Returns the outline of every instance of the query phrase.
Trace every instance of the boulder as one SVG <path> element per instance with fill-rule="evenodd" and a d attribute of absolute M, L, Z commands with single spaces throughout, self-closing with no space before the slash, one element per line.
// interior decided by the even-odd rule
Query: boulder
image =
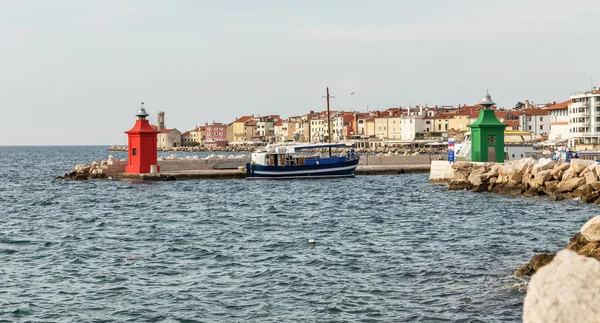
<path fill-rule="evenodd" d="M 572 193 L 570 192 L 567 192 L 563 193 L 555 193 L 554 197 L 555 201 L 560 201 L 573 199 Z"/>
<path fill-rule="evenodd" d="M 592 172 L 595 174 L 595 165 L 596 167 L 598 163 L 594 161 L 590 164 L 590 165 L 583 170 L 579 175 L 581 177 L 591 171 Z"/>
<path fill-rule="evenodd" d="M 500 188 L 499 193 L 507 195 L 519 196 L 520 195 L 525 191 L 525 187 L 522 183 L 513 181 L 509 181 L 509 182 Z"/>
<path fill-rule="evenodd" d="M 580 231 L 581 234 L 587 241 L 592 242 L 600 242 L 600 216 L 596 216 L 587 222 L 583 225 Z"/>
<path fill-rule="evenodd" d="M 566 181 L 577 177 L 577 174 L 575 170 L 571 167 L 566 170 L 565 171 L 562 177 L 562 181 Z"/>
<path fill-rule="evenodd" d="M 570 164 L 568 163 L 562 163 L 560 164 L 555 166 L 551 171 L 552 176 L 556 179 L 561 179 L 564 173 L 568 168 L 569 170 Z"/>
<path fill-rule="evenodd" d="M 512 172 L 513 172 L 513 165 L 511 164 L 504 164 L 506 165 L 501 165 L 498 170 L 499 171 L 499 175 L 506 176 Z"/>
<path fill-rule="evenodd" d="M 525 173 L 529 168 L 531 166 L 535 164 L 535 160 L 532 158 L 525 158 L 520 160 L 519 160 L 514 163 L 513 170 L 517 172 Z"/>
<path fill-rule="evenodd" d="M 544 183 L 552 179 L 553 177 L 550 170 L 547 169 L 547 170 L 538 171 L 535 176 L 535 181 L 538 186 L 540 186 L 544 185 Z"/>
<path fill-rule="evenodd" d="M 579 232 L 578 232 L 570 238 L 570 242 L 569 243 L 565 248 L 571 250 L 575 252 L 579 252 L 583 247 L 590 243 L 587 239 L 583 237 L 583 235 Z"/>
<path fill-rule="evenodd" d="M 584 169 L 594 163 L 595 162 L 591 160 L 577 159 L 573 159 L 571 162 L 571 169 L 575 169 L 574 170 L 577 174 L 581 173 Z"/>
<path fill-rule="evenodd" d="M 547 170 L 554 168 L 555 164 L 555 161 L 549 158 L 542 158 L 536 162 L 534 165 L 532 170 L 532 174 L 536 175 L 535 174 L 540 171 Z"/>
<path fill-rule="evenodd" d="M 530 276 L 539 270 L 542 266 L 546 265 L 551 262 L 555 255 L 545 253 L 547 254 L 538 254 L 534 255 L 528 263 L 515 271 L 515 275 L 524 276 Z"/>
<path fill-rule="evenodd" d="M 575 190 L 572 193 L 572 194 L 574 198 L 578 198 L 582 201 L 588 203 L 590 203 L 597 199 L 600 195 L 600 192 L 594 190 L 591 184 L 583 184 L 583 185 L 579 187 Z"/>
<path fill-rule="evenodd" d="M 487 172 L 488 174 L 488 172 L 484 166 L 477 166 L 472 169 L 472 170 L 468 177 L 468 181 L 470 185 L 477 188 L 476 191 L 481 191 L 480 187 L 485 184 L 488 178 Z"/>
<path fill-rule="evenodd" d="M 530 280 L 523 306 L 523 323 L 544 322 L 594 322 L 598 317 L 598 309 L 600 302 L 600 262 L 594 259 L 578 255 L 574 252 L 569 250 L 561 250 L 550 263 L 539 270 Z"/>
<path fill-rule="evenodd" d="M 597 164 L 595 167 L 595 172 L 598 177 L 600 177 L 600 164 Z"/>
<path fill-rule="evenodd" d="M 495 164 L 493 165 L 492 165 L 488 173 L 488 177 L 498 177 L 499 175 L 499 169 L 500 165 L 499 164 Z"/>
<path fill-rule="evenodd" d="M 598 181 L 598 178 L 595 172 L 596 171 L 589 171 L 585 173 L 584 177 L 586 181 L 586 183 L 590 184 Z"/>
<path fill-rule="evenodd" d="M 522 173 L 517 171 L 513 171 L 507 175 L 507 178 L 510 183 L 512 181 L 517 182 L 522 182 L 523 178 L 523 174 Z"/>
<path fill-rule="evenodd" d="M 560 193 L 568 192 L 572 192 L 580 186 L 586 183 L 584 178 L 573 178 L 568 180 L 560 182 L 557 187 L 557 191 Z"/>
<path fill-rule="evenodd" d="M 547 181 L 545 182 L 543 187 L 542 188 L 543 192 L 547 195 L 552 195 L 557 189 L 557 187 L 559 183 L 560 182 L 555 180 L 553 181 Z"/>

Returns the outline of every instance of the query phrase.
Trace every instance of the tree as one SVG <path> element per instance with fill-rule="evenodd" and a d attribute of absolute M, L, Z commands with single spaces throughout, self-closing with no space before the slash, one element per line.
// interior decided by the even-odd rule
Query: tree
<path fill-rule="evenodd" d="M 521 110 L 525 105 L 524 103 L 519 101 L 519 102 L 516 103 L 514 109 L 515 110 Z"/>

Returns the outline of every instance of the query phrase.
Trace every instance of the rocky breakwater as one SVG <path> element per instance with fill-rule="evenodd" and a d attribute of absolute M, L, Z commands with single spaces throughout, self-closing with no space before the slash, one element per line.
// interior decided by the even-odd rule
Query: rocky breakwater
<path fill-rule="evenodd" d="M 108 178 L 110 174 L 120 173 L 124 172 L 127 164 L 127 160 L 116 160 L 111 154 L 107 160 L 98 161 L 94 161 L 90 164 L 78 164 L 69 172 L 55 178 L 58 179 L 83 180 L 100 179 Z"/>
<path fill-rule="evenodd" d="M 528 285 L 527 293 L 524 301 L 523 322 L 600 322 L 600 215 L 587 222 L 571 240 L 568 246 L 554 255 L 535 256 L 530 263 L 518 270 L 515 274 L 524 275 L 533 275 Z"/>
<path fill-rule="evenodd" d="M 556 162 L 550 159 L 543 158 L 539 160 L 528 158 L 510 162 L 505 164 L 457 162 L 452 165 L 453 175 L 449 181 L 449 190 L 460 190 L 465 189 L 478 192 L 490 192 L 511 195 L 537 196 L 544 195 L 553 196 L 556 200 L 571 199 L 578 199 L 585 202 L 600 204 L 600 164 L 595 161 L 576 159 L 570 163 L 562 162 Z"/>

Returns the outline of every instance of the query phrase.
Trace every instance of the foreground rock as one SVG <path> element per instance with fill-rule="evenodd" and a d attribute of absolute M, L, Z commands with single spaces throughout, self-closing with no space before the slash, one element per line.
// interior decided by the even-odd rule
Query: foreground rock
<path fill-rule="evenodd" d="M 600 322 L 600 261 L 579 255 L 571 250 L 564 250 L 559 252 L 550 263 L 533 276 L 529 284 L 524 302 L 523 317 L 523 322 L 527 323 L 540 322 Z"/>
<path fill-rule="evenodd" d="M 579 233 L 575 234 L 570 240 L 569 244 L 565 248 L 566 250 L 570 250 L 582 256 L 593 258 L 600 261 L 600 216 L 596 216 L 585 224 L 582 227 Z M 541 268 L 551 262 L 554 258 L 554 254 L 538 254 L 533 256 L 531 260 L 525 265 L 515 271 L 515 275 L 526 276 L 530 276 L 537 272 Z"/>

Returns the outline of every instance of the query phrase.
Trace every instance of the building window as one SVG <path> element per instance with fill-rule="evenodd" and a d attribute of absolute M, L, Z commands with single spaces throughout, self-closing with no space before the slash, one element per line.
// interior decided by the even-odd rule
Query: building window
<path fill-rule="evenodd" d="M 137 148 L 133 148 L 132 150 L 132 154 L 133 156 L 137 156 Z"/>
<path fill-rule="evenodd" d="M 532 130 L 532 126 L 528 126 L 528 130 Z"/>
<path fill-rule="evenodd" d="M 543 125 L 540 125 L 540 130 L 543 130 Z"/>
<path fill-rule="evenodd" d="M 543 121 L 543 117 L 540 117 L 540 121 L 542 122 Z"/>

